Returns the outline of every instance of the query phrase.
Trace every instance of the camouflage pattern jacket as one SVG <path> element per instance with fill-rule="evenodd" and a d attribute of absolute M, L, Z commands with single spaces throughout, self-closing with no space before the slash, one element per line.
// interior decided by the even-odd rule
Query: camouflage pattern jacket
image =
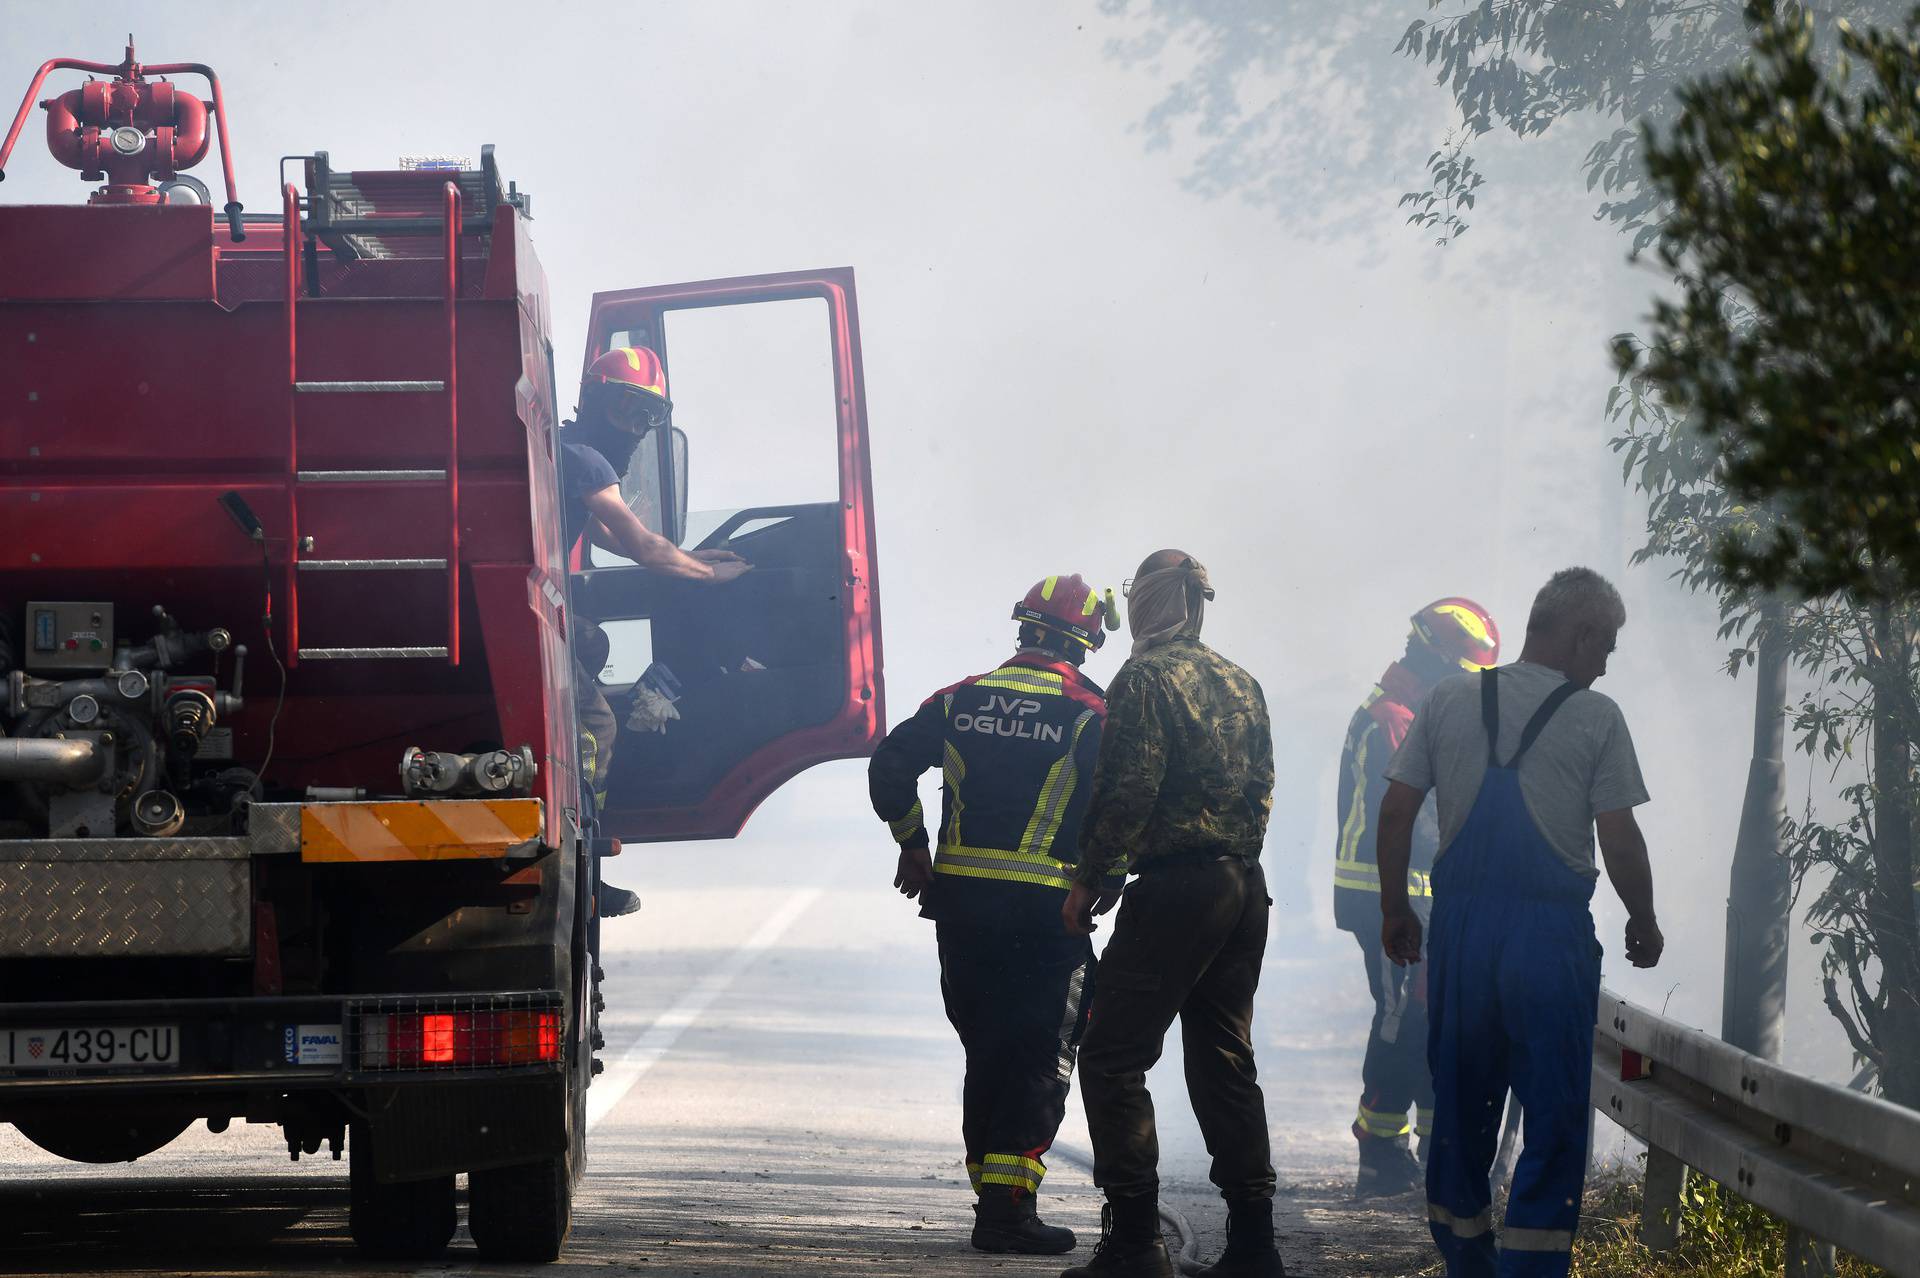
<path fill-rule="evenodd" d="M 1160 857 L 1216 854 L 1258 859 L 1271 807 L 1274 770 L 1270 719 L 1260 685 L 1251 675 L 1194 638 L 1177 638 L 1127 661 L 1108 690 L 1109 714 L 1095 769 L 1075 879 L 1089 886 L 1101 886 L 1104 875 L 1124 867 L 1137 871 Z"/>

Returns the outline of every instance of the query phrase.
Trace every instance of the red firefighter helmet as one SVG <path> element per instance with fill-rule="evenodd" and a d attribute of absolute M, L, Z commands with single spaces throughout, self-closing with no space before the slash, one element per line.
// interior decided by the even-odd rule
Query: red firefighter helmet
<path fill-rule="evenodd" d="M 608 416 L 621 428 L 644 434 L 646 430 L 665 425 L 671 410 L 663 365 L 656 353 L 645 347 L 616 347 L 599 356 L 589 367 L 582 383 L 582 406 L 590 403 Z"/>
<path fill-rule="evenodd" d="M 1497 664 L 1500 646 L 1499 631 L 1492 615 L 1481 605 L 1463 597 L 1445 597 L 1428 605 L 1412 616 L 1413 633 L 1422 641 L 1437 652 L 1469 671 L 1480 670 Z"/>
<path fill-rule="evenodd" d="M 1106 631 L 1118 629 L 1121 623 L 1117 600 L 1110 589 L 1101 594 L 1088 585 L 1078 574 L 1060 576 L 1050 576 L 1037 583 L 1013 609 L 1012 619 L 1061 634 L 1091 650 L 1097 651 L 1104 643 Z"/>

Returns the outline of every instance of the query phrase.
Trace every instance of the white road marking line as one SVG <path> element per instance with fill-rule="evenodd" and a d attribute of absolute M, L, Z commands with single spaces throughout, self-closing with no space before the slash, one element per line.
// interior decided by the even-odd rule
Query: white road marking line
<path fill-rule="evenodd" d="M 698 981 L 681 999 L 652 1023 L 588 1089 L 587 1126 L 591 1130 L 624 1099 L 640 1078 L 668 1052 L 686 1029 L 762 954 L 776 944 L 795 921 L 823 895 L 823 888 L 810 888 L 795 893 L 767 918 L 749 939 L 716 968 Z"/>

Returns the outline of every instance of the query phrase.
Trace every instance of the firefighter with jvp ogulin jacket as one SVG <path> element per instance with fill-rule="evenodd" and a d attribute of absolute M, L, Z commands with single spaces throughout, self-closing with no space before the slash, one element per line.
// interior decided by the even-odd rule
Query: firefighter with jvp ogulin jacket
<path fill-rule="evenodd" d="M 1350 720 L 1340 758 L 1334 900 L 1336 925 L 1357 939 L 1373 1006 L 1358 1112 L 1351 1129 L 1358 1142 L 1358 1198 L 1393 1196 L 1413 1191 L 1424 1183 L 1424 1171 L 1409 1146 L 1410 1131 L 1425 1143 L 1431 1132 L 1433 1093 L 1426 1057 L 1428 1017 L 1424 967 L 1398 967 L 1384 954 L 1379 935 L 1381 888 L 1376 856 L 1377 824 L 1374 819 L 1387 787 L 1387 768 L 1432 689 L 1448 677 L 1493 666 L 1499 658 L 1499 632 L 1489 611 L 1469 598 L 1450 596 L 1435 601 L 1413 614 L 1403 656 L 1388 667 Z M 1430 877 L 1440 838 L 1432 802 L 1427 802 L 1415 830 L 1407 896 L 1424 920 L 1431 908 Z"/>
<path fill-rule="evenodd" d="M 1072 1069 L 1093 996 L 1095 963 L 1089 938 L 1065 934 L 1059 921 L 1078 856 L 1078 838 L 1106 712 L 1104 693 L 1079 668 L 1119 623 L 1117 602 L 1074 575 L 1046 577 L 1014 609 L 1019 649 L 1000 667 L 937 692 L 880 743 L 868 770 L 872 803 L 900 846 L 895 884 L 936 926 L 945 1007 L 966 1054 L 962 1125 L 968 1173 L 977 1197 L 972 1245 L 985 1252 L 1065 1253 L 1076 1245 L 1072 1231 L 1041 1222 L 1035 1198 L 1046 1170 L 1043 1159 L 1063 1118 Z M 932 851 L 916 786 L 921 773 L 943 768 L 943 804 L 936 850 Z"/>

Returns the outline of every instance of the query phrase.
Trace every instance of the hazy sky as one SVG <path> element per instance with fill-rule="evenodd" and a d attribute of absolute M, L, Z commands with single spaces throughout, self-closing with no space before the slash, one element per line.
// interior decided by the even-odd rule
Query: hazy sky
<path fill-rule="evenodd" d="M 339 167 L 386 168 L 401 154 L 496 150 L 503 173 L 533 195 L 534 239 L 552 282 L 562 385 L 576 368 L 594 290 L 817 266 L 857 269 L 873 447 L 889 699 L 897 720 L 933 689 L 993 664 L 1011 644 L 1010 604 L 1040 575 L 1076 571 L 1116 585 L 1148 550 L 1178 544 L 1207 562 L 1219 592 L 1206 637 L 1261 678 L 1273 707 L 1281 776 L 1267 858 L 1292 934 L 1335 942 L 1328 908 L 1335 764 L 1347 716 L 1403 642 L 1408 614 L 1435 596 L 1463 592 L 1495 609 L 1516 656 L 1530 595 L 1552 570 L 1581 561 L 1617 578 L 1633 614 L 1604 689 L 1626 708 L 1655 800 L 1642 816 L 1654 850 L 1671 958 L 1655 974 L 1635 974 L 1617 959 L 1622 913 L 1605 887 L 1597 899 L 1614 988 L 1716 1028 L 1725 886 L 1751 732 L 1747 688 L 1718 677 L 1711 607 L 1673 592 L 1659 567 L 1628 569 L 1642 505 L 1623 494 L 1598 410 L 1611 379 L 1603 343 L 1642 312 L 1658 277 L 1624 263 L 1624 241 L 1597 225 L 1575 166 L 1584 136 L 1486 152 L 1491 191 L 1468 238 L 1443 251 L 1403 226 L 1394 202 L 1449 121 L 1444 94 L 1411 92 L 1384 109 L 1322 80 L 1290 85 L 1301 157 L 1345 154 L 1341 173 L 1304 164 L 1296 199 L 1275 210 L 1184 191 L 1189 149 L 1150 150 L 1137 128 L 1177 65 L 1122 65 L 1107 50 L 1134 29 L 1086 2 L 364 4 L 338 1 L 319 8 L 255 4 L 8 4 L 0 81 L 19 93 L 41 59 L 62 54 L 115 62 L 131 29 L 146 60 L 210 62 L 223 77 L 244 203 L 271 211 L 278 156 L 327 149 Z M 811 772 L 770 801 L 747 827 L 751 839 L 871 843 L 876 876 L 890 873 L 889 841 L 865 805 L 862 767 L 851 762 Z M 1812 948 L 1797 945 L 1791 1059 L 1840 1071 L 1845 1054 L 1817 1002 Z M 45 156 L 36 111 L 0 199 L 79 201 L 85 186 Z M 705 453 L 682 388 L 697 478 L 755 462 Z M 1382 64 L 1420 0 L 1375 36 Z M 1362 123 L 1375 145 L 1332 146 Z M 1110 677 L 1124 642 L 1089 667 Z M 619 864 L 644 887 L 640 854 Z"/>

